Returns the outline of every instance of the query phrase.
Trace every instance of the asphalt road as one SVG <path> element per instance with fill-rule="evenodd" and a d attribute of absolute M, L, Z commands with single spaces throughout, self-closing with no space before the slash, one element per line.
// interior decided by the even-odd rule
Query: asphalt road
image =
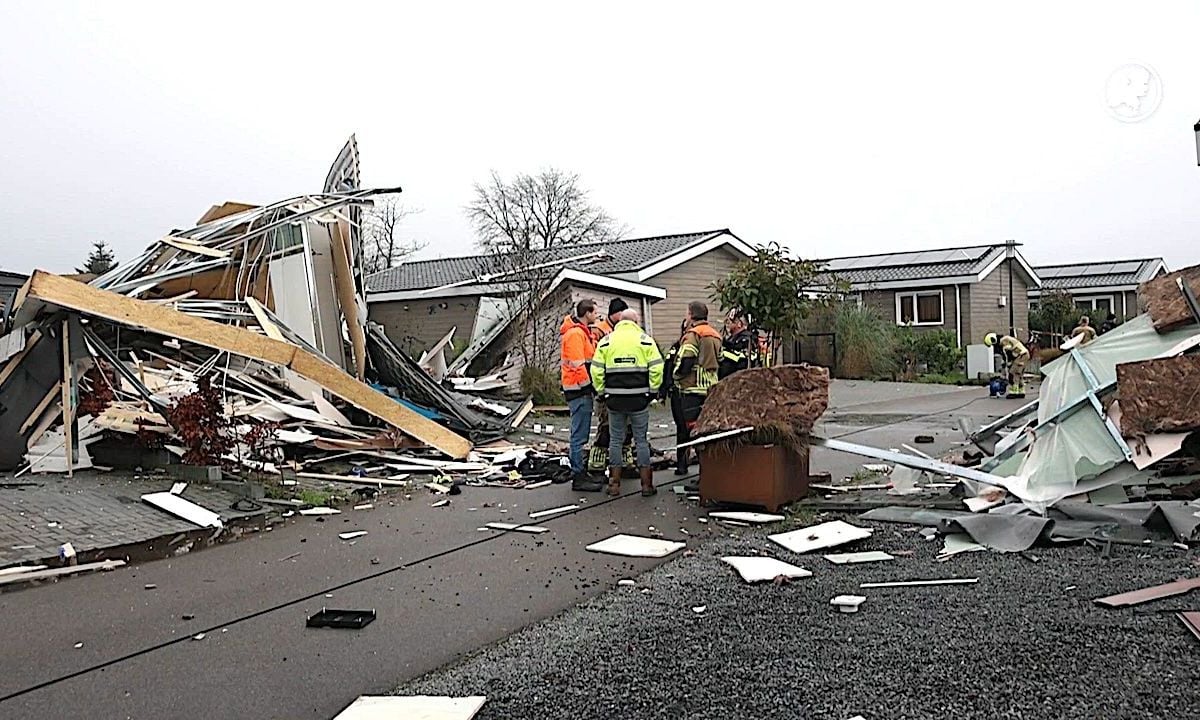
<path fill-rule="evenodd" d="M 299 517 L 258 537 L 167 560 L 0 595 L 0 718 L 330 718 L 360 694 L 378 693 L 447 664 L 539 620 L 551 617 L 661 563 L 593 554 L 583 547 L 618 531 L 646 535 L 651 525 L 670 538 L 697 543 L 721 530 L 695 522 L 699 512 L 667 491 L 650 500 L 636 495 L 636 482 L 627 481 L 628 496 L 609 501 L 597 494 L 572 494 L 565 485 L 526 490 L 468 488 L 447 508 L 432 508 L 429 494 L 378 502 L 371 511 L 348 511 L 321 522 Z M 830 416 L 820 431 L 886 447 L 897 447 L 918 432 L 936 435 L 937 443 L 926 449 L 947 450 L 960 438 L 953 417 L 964 413 L 982 420 L 1012 410 L 1020 403 L 988 399 L 981 389 L 834 383 Z M 377 609 L 379 619 L 361 631 L 305 629 L 304 618 L 323 607 Z M 522 521 L 530 511 L 575 503 L 584 499 L 579 512 L 536 521 L 552 530 L 541 535 L 476 531 L 487 521 Z M 824 451 L 815 454 L 813 468 L 849 475 L 863 459 Z M 369 534 L 353 542 L 338 540 L 337 533 L 365 529 Z M 669 486 L 676 478 L 660 473 L 657 481 Z"/>

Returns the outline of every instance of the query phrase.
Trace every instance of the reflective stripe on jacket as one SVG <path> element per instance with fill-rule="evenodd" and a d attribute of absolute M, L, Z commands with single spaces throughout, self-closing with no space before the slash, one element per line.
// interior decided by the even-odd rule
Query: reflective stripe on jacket
<path fill-rule="evenodd" d="M 656 343 L 634 322 L 626 320 L 618 323 L 611 333 L 601 340 L 592 359 L 591 368 L 592 381 L 597 392 L 606 396 L 610 410 L 627 411 L 638 411 L 648 406 L 651 395 L 660 388 L 663 378 L 663 359 Z"/>
<path fill-rule="evenodd" d="M 568 314 L 560 327 L 561 343 L 561 385 L 565 393 L 577 393 L 590 390 L 592 383 L 589 371 L 589 364 L 594 354 L 596 346 L 589 328 Z"/>
<path fill-rule="evenodd" d="M 722 342 L 720 334 L 705 321 L 699 321 L 684 334 L 680 344 L 679 357 L 674 373 L 674 379 L 683 394 L 707 396 L 709 388 L 718 381 Z"/>
<path fill-rule="evenodd" d="M 738 371 L 759 365 L 759 358 L 757 338 L 749 330 L 744 330 L 725 340 L 722 345 L 719 375 L 722 379 Z"/>

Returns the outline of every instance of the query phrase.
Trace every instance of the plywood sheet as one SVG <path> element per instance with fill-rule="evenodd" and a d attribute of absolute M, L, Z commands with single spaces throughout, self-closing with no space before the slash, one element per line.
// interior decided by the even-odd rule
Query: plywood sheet
<path fill-rule="evenodd" d="M 623 534 L 619 534 L 587 546 L 586 550 L 594 552 L 631 557 L 658 558 L 666 557 L 684 548 L 686 543 Z"/>
<path fill-rule="evenodd" d="M 1200 429 L 1200 402 L 1195 402 L 1200 395 L 1200 354 L 1175 357 L 1120 364 L 1116 368 L 1121 413 L 1119 425 L 1123 436 L 1136 437 L 1152 433 L 1170 433 Z"/>

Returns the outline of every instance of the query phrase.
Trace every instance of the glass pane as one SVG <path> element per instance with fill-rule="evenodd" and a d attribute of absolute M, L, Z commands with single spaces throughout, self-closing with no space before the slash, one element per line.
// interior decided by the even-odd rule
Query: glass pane
<path fill-rule="evenodd" d="M 1092 308 L 1092 304 L 1091 300 L 1076 300 L 1075 303 L 1077 309 L 1081 310 L 1090 311 Z"/>
<path fill-rule="evenodd" d="M 1095 300 L 1095 310 L 1099 313 L 1101 317 L 1106 317 L 1108 313 L 1112 311 L 1112 302 L 1110 298 L 1099 298 Z"/>
<path fill-rule="evenodd" d="M 913 321 L 913 296 L 901 296 L 899 300 L 900 310 L 900 314 L 899 323 L 908 323 Z"/>
<path fill-rule="evenodd" d="M 941 299 L 939 295 L 935 294 L 921 295 L 917 297 L 918 322 L 923 323 L 941 323 Z"/>

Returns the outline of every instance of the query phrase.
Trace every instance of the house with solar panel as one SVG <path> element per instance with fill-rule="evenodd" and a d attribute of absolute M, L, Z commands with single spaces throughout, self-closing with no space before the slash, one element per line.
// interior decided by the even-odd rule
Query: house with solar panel
<path fill-rule="evenodd" d="M 822 261 L 822 277 L 827 283 L 837 279 L 849 285 L 850 291 L 866 307 L 872 308 L 883 318 L 919 331 L 944 330 L 955 332 L 959 347 L 980 343 L 987 332 L 1009 332 L 1010 325 L 1020 338 L 1028 335 L 1029 294 L 1042 286 L 1040 276 L 1021 254 L 1018 243 L 998 244 L 833 258 Z"/>
<path fill-rule="evenodd" d="M 710 316 L 716 320 L 721 310 L 712 299 L 710 285 L 755 251 L 728 229 L 565 246 L 539 253 L 528 259 L 543 267 L 550 285 L 538 320 L 550 329 L 543 334 L 555 347 L 546 349 L 549 356 L 557 358 L 559 324 L 579 299 L 594 299 L 603 313 L 610 299 L 619 297 L 642 314 L 644 327 L 664 348 L 678 339 L 680 324 L 692 299 L 710 302 Z M 382 326 L 392 342 L 414 356 L 438 342 L 453 327 L 455 344 L 467 345 L 459 358 L 468 360 L 465 371 L 472 376 L 488 372 L 507 361 L 507 378 L 519 376 L 519 360 L 513 350 L 517 343 L 507 298 L 521 291 L 520 270 L 498 257 L 475 255 L 408 262 L 367 277 L 369 318 Z"/>
<path fill-rule="evenodd" d="M 1041 288 L 1031 288 L 1029 293 L 1031 306 L 1036 307 L 1042 292 L 1061 290 L 1069 292 L 1077 307 L 1091 315 L 1098 324 L 1111 313 L 1121 322 L 1145 311 L 1138 301 L 1137 290 L 1139 284 L 1169 273 L 1162 257 L 1136 260 L 1126 260 L 1039 266 L 1034 269 L 1043 282 Z"/>

